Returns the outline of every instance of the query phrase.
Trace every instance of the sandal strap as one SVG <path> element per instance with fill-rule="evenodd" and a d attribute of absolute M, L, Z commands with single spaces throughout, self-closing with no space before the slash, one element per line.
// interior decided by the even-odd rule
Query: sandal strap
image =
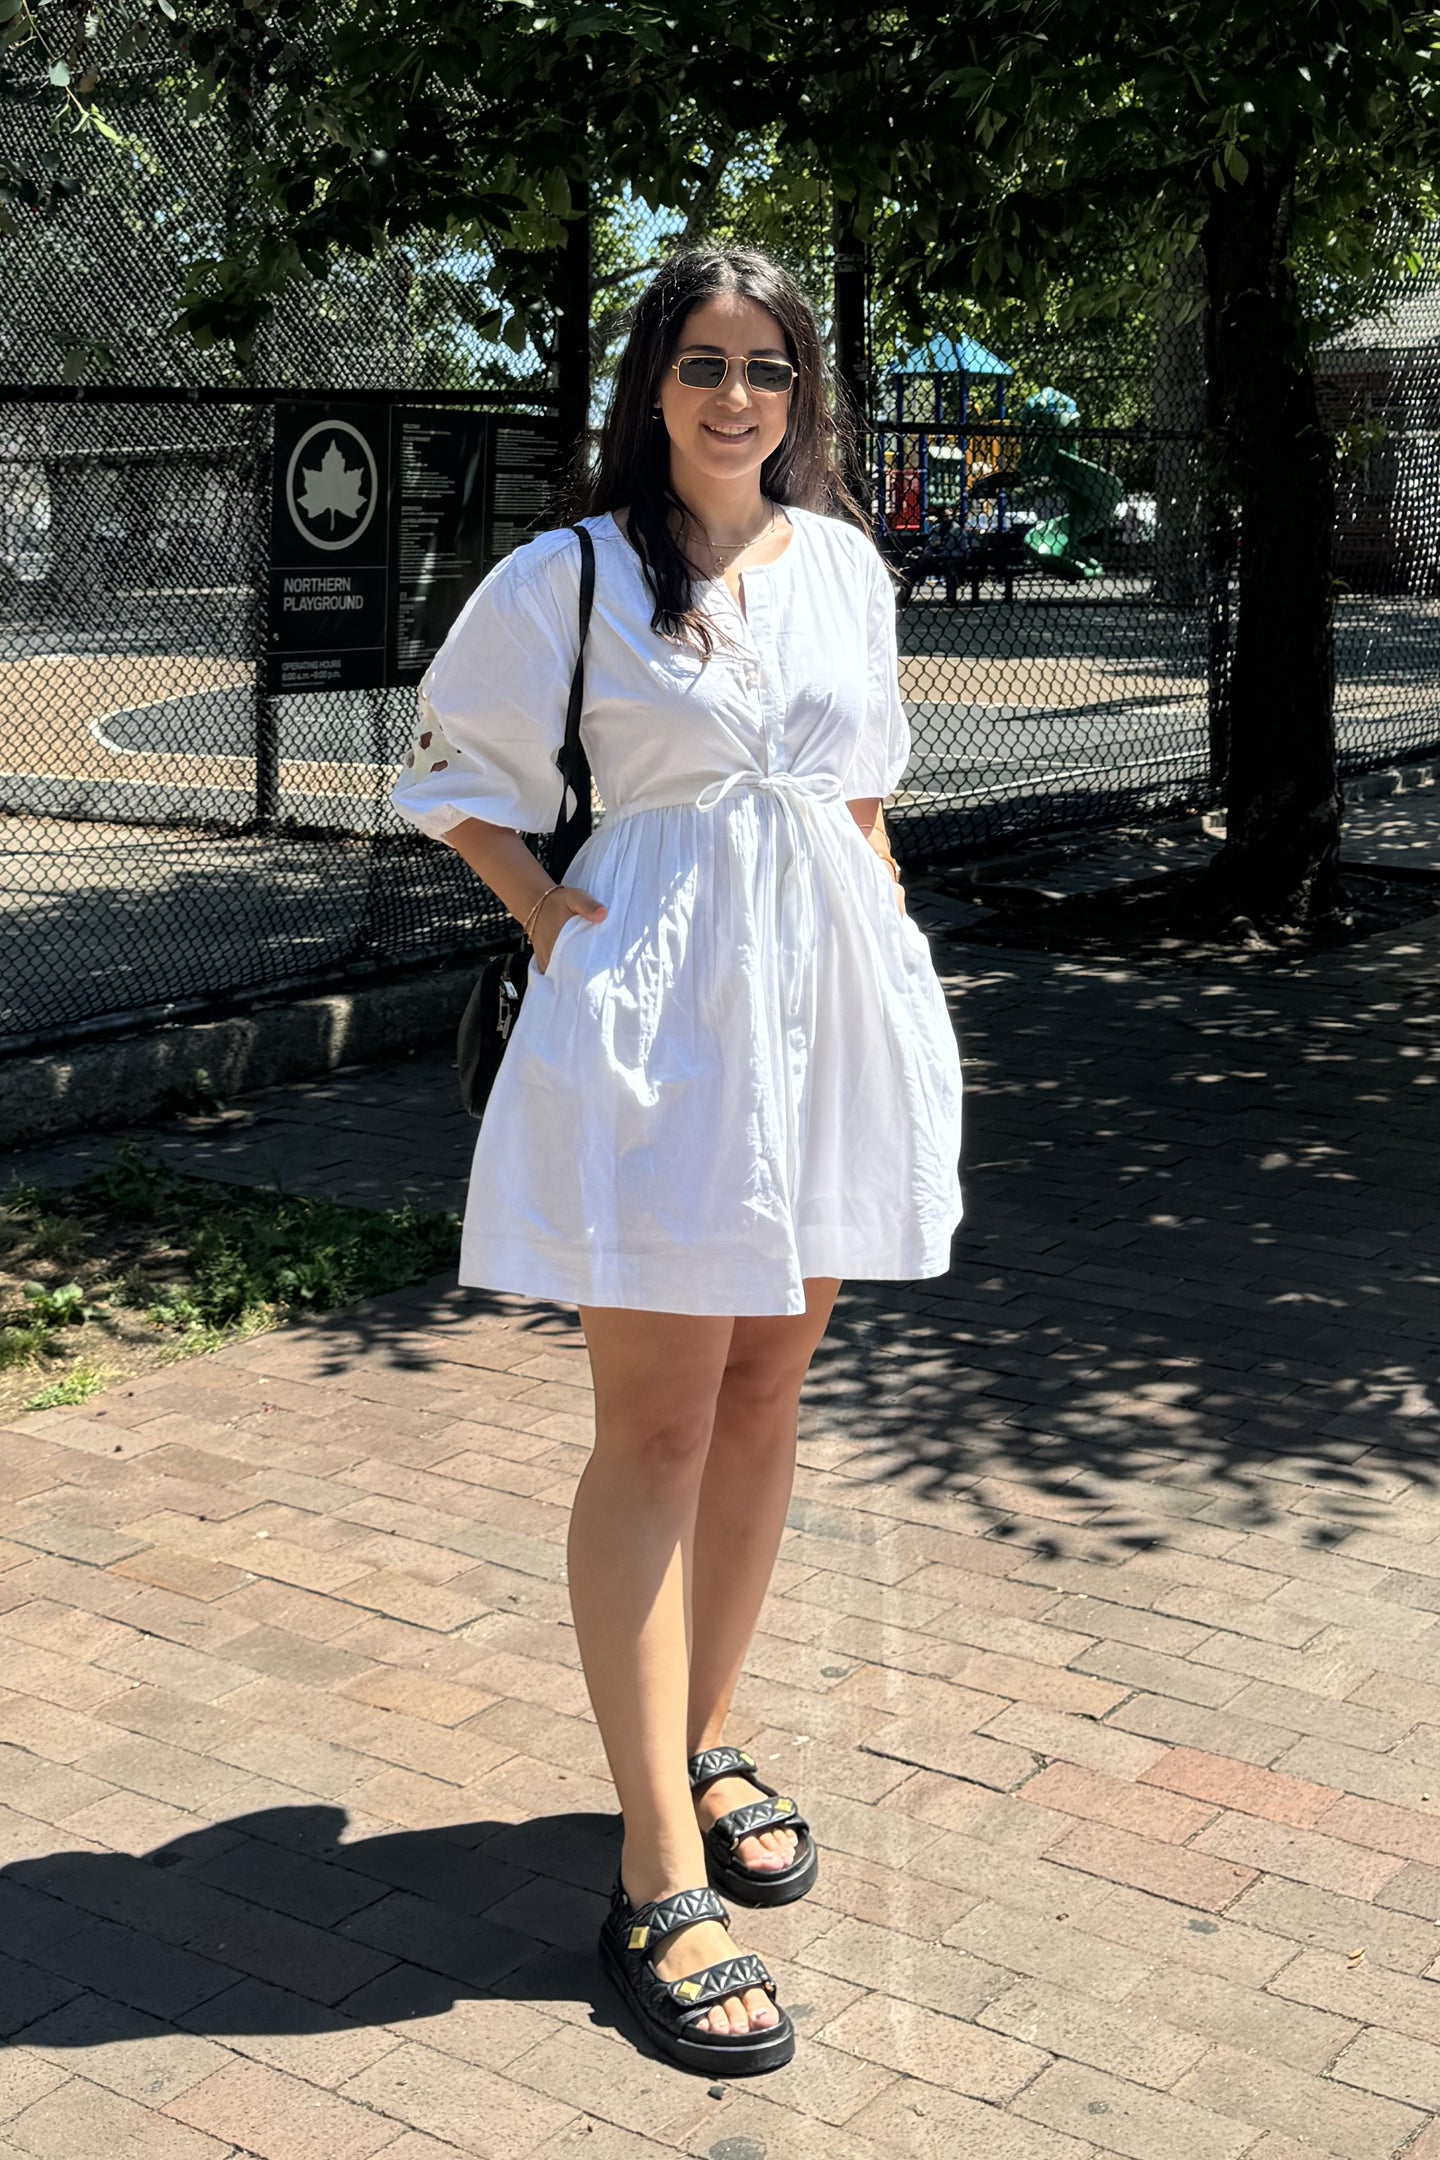
<path fill-rule="evenodd" d="M 799 1835 L 808 1829 L 806 1819 L 800 1815 L 794 1800 L 777 1795 L 738 1808 L 717 1819 L 711 1827 L 711 1835 L 718 1837 L 733 1852 L 744 1838 L 772 1829 L 787 1829 Z"/>
<path fill-rule="evenodd" d="M 729 1914 L 715 1891 L 709 1885 L 685 1891 L 630 1909 L 622 1921 L 626 1948 L 633 1952 L 648 1952 L 659 1947 L 662 1941 L 682 1929 L 704 1920 L 717 1920 L 723 1925 L 728 1925 Z"/>
<path fill-rule="evenodd" d="M 756 1765 L 754 1757 L 743 1750 L 732 1746 L 719 1746 L 690 1757 L 687 1768 L 693 1794 L 720 1778 L 737 1774 L 766 1792 L 773 1790 L 755 1775 Z"/>
<path fill-rule="evenodd" d="M 659 1983 L 683 2014 L 682 2023 L 700 2016 L 713 2004 L 727 1997 L 739 1995 L 752 1988 L 761 1988 L 774 2000 L 777 1992 L 775 1984 L 762 1960 L 753 1953 L 742 1953 L 716 1963 L 680 1980 Z"/>

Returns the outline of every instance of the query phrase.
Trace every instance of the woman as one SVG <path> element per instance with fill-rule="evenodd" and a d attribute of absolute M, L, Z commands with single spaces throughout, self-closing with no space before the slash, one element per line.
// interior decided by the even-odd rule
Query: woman
<path fill-rule="evenodd" d="M 945 1272 L 959 1207 L 959 1055 L 925 937 L 906 915 L 880 812 L 911 747 L 899 694 L 892 587 L 840 477 L 821 346 L 811 310 L 787 274 L 759 252 L 702 248 L 673 257 L 639 301 L 586 500 L 597 561 L 582 734 L 606 816 L 553 887 L 519 834 L 549 831 L 560 809 L 559 749 L 578 638 L 579 542 L 562 528 L 517 550 L 476 590 L 422 685 L 416 749 L 392 799 L 412 821 L 454 847 L 524 926 L 535 951 L 527 992 L 476 1143 L 460 1280 L 577 1305 L 594 1378 L 595 1444 L 573 1505 L 568 1582 L 586 1682 L 622 1808 L 624 1849 L 601 1952 L 642 2027 L 663 2053 L 713 2077 L 775 2067 L 792 2056 L 795 2036 L 762 1964 L 737 1952 L 713 1884 L 738 1903 L 775 1904 L 805 1894 L 817 1872 L 809 1825 L 722 1736 L 726 1714 L 772 1573 L 792 1484 L 799 1392 L 843 1278 L 925 1278 Z"/>

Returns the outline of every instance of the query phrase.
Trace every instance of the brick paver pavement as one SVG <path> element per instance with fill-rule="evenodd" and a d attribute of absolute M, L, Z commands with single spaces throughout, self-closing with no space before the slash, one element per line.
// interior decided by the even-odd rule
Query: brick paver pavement
<path fill-rule="evenodd" d="M 794 2066 L 750 2086 L 708 2087 L 632 2046 L 590 1954 L 615 1855 L 613 1804 L 569 1629 L 562 1572 L 566 1506 L 590 1430 L 586 1363 L 571 1313 L 434 1285 L 241 1346 L 5 1429 L 0 1467 L 0 2160 L 458 2160 L 633 2160 L 677 2151 L 718 2160 L 1094 2160 L 1440 2160 L 1440 1468 L 1437 1464 L 1436 1059 L 1440 942 L 1433 929 L 1288 969 L 1111 967 L 966 947 L 939 949 L 966 1044 L 968 1221 L 945 1281 L 849 1287 L 808 1386 L 792 1522 L 732 1727 L 814 1819 L 823 1855 L 817 1892 L 788 1912 L 736 1914 L 736 1935 L 770 1960 L 803 2037 Z M 239 1123 L 164 1140 L 193 1165 L 375 1197 L 452 1198 L 469 1138 L 435 1060 L 267 1096 Z"/>

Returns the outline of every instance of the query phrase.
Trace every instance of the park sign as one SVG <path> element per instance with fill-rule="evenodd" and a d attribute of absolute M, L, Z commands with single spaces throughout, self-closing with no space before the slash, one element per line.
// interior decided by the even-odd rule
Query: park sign
<path fill-rule="evenodd" d="M 550 506 L 559 445 L 553 423 L 530 416 L 440 408 L 295 401 L 276 404 L 274 422 L 265 689 L 273 694 L 418 684 L 470 592 L 492 566 L 543 526 Z"/>

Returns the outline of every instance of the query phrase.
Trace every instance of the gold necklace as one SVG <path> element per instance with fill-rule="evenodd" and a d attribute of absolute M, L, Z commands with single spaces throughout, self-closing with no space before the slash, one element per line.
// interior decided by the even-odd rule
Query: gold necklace
<path fill-rule="evenodd" d="M 714 557 L 733 557 L 768 536 L 778 522 L 776 508 L 772 503 L 769 521 L 755 533 L 736 543 L 718 544 L 713 542 L 701 531 L 704 545 Z"/>

